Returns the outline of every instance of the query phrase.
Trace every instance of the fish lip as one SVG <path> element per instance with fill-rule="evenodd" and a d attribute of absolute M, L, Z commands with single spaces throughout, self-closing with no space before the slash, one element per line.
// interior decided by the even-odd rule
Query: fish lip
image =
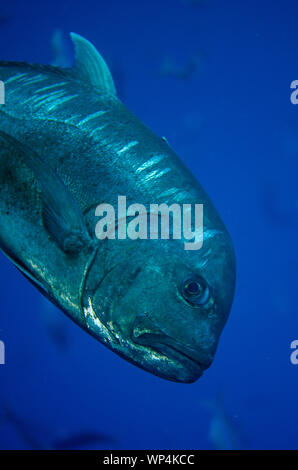
<path fill-rule="evenodd" d="M 146 315 L 147 323 L 149 320 L 149 325 L 155 331 L 152 333 L 150 332 L 146 333 L 136 334 L 135 327 L 139 326 L 136 318 L 132 332 L 132 341 L 137 344 L 148 347 L 154 351 L 161 354 L 171 361 L 180 366 L 182 365 L 188 372 L 191 378 L 188 382 L 191 382 L 200 378 L 204 371 L 212 364 L 213 356 L 207 355 L 204 351 L 200 351 L 178 341 L 173 337 L 162 331 L 158 325 L 150 318 Z"/>
<path fill-rule="evenodd" d="M 197 379 L 202 376 L 204 370 L 209 366 L 204 366 L 203 363 L 194 358 L 178 348 L 177 348 L 172 345 L 161 343 L 155 343 L 152 347 L 158 352 L 164 355 L 171 360 L 178 362 L 188 369 L 191 373 L 196 375 Z"/>

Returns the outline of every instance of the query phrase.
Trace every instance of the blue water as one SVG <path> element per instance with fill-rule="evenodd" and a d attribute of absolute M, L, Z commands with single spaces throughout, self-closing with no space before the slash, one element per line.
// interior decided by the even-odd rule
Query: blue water
<path fill-rule="evenodd" d="M 214 0 L 198 2 L 179 0 L 32 1 L 13 0 L 0 7 L 0 59 L 48 63 L 52 60 L 50 41 L 54 29 L 61 28 L 64 32 L 75 31 L 92 41 L 115 69 L 121 97 L 127 106 L 158 134 L 166 136 L 171 145 L 191 169 L 208 192 L 230 231 L 236 250 L 238 275 L 235 299 L 230 318 L 223 333 L 214 363 L 198 382 L 188 385 L 167 382 L 130 365 L 90 337 L 61 314 L 52 311 L 53 325 L 48 317 L 50 311 L 40 295 L 2 254 L 0 258 L 1 313 L 0 318 L 0 339 L 5 343 L 6 365 L 0 365 L 0 448 L 30 448 L 28 433 L 45 448 L 62 436 L 92 431 L 106 435 L 108 439 L 92 444 L 78 443 L 76 447 L 132 449 L 214 449 L 210 427 L 215 417 L 206 402 L 222 395 L 229 426 L 218 427 L 218 433 L 228 433 L 231 429 L 247 449 L 297 449 L 298 391 L 298 366 L 290 363 L 290 342 L 298 338 L 297 284 L 298 274 L 297 230 L 298 226 L 298 107 L 290 103 L 290 83 L 298 77 L 297 1 L 253 0 L 247 2 Z M 196 69 L 186 77 L 161 73 L 167 60 L 174 62 L 176 71 L 184 68 L 196 56 Z M 23 425 L 5 416 L 4 410 L 8 405 Z"/>

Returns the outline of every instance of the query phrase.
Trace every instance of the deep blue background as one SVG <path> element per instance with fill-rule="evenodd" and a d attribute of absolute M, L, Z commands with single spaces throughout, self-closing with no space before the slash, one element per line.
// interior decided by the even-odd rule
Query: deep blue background
<path fill-rule="evenodd" d="M 50 446 L 53 440 L 66 434 L 95 431 L 109 435 L 114 439 L 86 447 L 127 449 L 146 448 L 214 448 L 214 443 L 210 437 L 210 425 L 214 416 L 205 402 L 221 394 L 227 418 L 220 433 L 233 429 L 246 448 L 298 448 L 297 434 L 298 406 L 297 401 L 298 367 L 290 364 L 290 342 L 298 337 L 297 301 L 298 257 L 297 241 L 298 223 L 298 108 L 290 103 L 290 82 L 298 78 L 297 1 L 253 0 L 248 2 L 213 0 L 198 3 L 185 0 L 115 0 L 53 1 L 13 0 L 0 8 L 0 59 L 48 63 L 52 60 L 50 42 L 54 28 L 80 33 L 94 43 L 115 69 L 122 99 L 156 133 L 166 136 L 171 145 L 192 170 L 208 192 L 223 218 L 233 238 L 237 257 L 238 275 L 235 301 L 213 365 L 197 383 L 190 385 L 171 383 L 150 375 L 119 358 L 46 304 L 40 295 L 2 254 L 0 258 L 0 338 L 6 344 L 6 366 L 0 366 L 0 448 L 30 448 L 27 434 L 32 434 L 41 446 Z M 191 77 L 185 80 L 160 74 L 162 64 L 169 58 L 182 68 L 196 54 L 199 66 Z M 5 418 L 4 412 L 8 406 L 23 424 Z"/>

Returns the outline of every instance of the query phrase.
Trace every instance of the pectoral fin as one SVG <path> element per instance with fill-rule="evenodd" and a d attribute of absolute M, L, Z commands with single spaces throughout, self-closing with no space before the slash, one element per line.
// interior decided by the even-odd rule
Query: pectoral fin
<path fill-rule="evenodd" d="M 38 154 L 27 146 L 0 129 L 0 137 L 20 152 L 27 166 L 32 170 L 41 190 L 43 207 L 42 208 L 43 222 L 45 227 L 62 250 L 67 253 L 78 253 L 83 247 L 90 243 L 90 238 L 81 212 L 77 204 L 72 195 L 56 173 L 42 160 Z"/>

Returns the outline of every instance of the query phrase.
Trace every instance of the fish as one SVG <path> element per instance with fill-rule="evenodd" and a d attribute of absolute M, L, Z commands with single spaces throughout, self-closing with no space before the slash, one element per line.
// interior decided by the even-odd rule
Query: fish
<path fill-rule="evenodd" d="M 228 414 L 225 407 L 222 395 L 218 393 L 215 399 L 207 402 L 205 402 L 205 406 L 209 409 L 212 414 L 209 426 L 209 434 L 208 432 L 209 439 L 212 443 L 215 450 L 244 450 L 245 448 L 244 440 L 242 434 L 236 425 L 234 420 Z"/>
<path fill-rule="evenodd" d="M 94 45 L 78 34 L 71 33 L 75 54 L 74 65 L 70 68 L 14 62 L 0 62 L 0 79 L 5 83 L 5 104 L 0 107 L 0 245 L 3 252 L 29 280 L 55 305 L 80 327 L 127 361 L 163 379 L 183 383 L 194 383 L 212 363 L 220 336 L 229 315 L 234 294 L 236 270 L 233 242 L 216 209 L 196 178 L 170 146 L 165 138 L 158 136 L 137 118 L 118 98 L 112 75 L 105 61 Z M 201 204 L 204 210 L 202 247 L 197 250 L 186 250 L 183 239 L 98 238 L 95 234 L 97 206 L 104 203 L 117 207 L 118 196 L 124 196 L 129 204 L 141 202 L 146 209 L 151 203 L 189 205 Z"/>
<path fill-rule="evenodd" d="M 54 29 L 51 39 L 52 59 L 51 65 L 63 68 L 70 67 L 70 61 L 66 43 L 64 37 L 62 29 Z"/>
<path fill-rule="evenodd" d="M 59 436 L 56 436 L 43 427 L 40 423 L 34 423 L 21 415 L 19 413 L 7 400 L 2 401 L 0 411 L 0 427 L 8 423 L 14 428 L 27 448 L 31 450 L 70 450 L 86 448 L 96 448 L 108 445 L 108 446 L 112 445 L 115 441 L 113 437 L 107 434 L 93 430 L 87 430 L 89 429 L 73 432 L 65 432 Z"/>
<path fill-rule="evenodd" d="M 170 76 L 174 77 L 178 79 L 185 80 L 189 79 L 193 76 L 196 71 L 198 66 L 201 61 L 200 53 L 196 53 L 182 66 L 180 66 L 173 61 L 170 57 L 165 58 L 159 69 L 159 74 L 162 76 Z"/>
<path fill-rule="evenodd" d="M 7 400 L 3 401 L 3 398 L 1 402 L 0 415 L 1 427 L 5 424 L 9 423 L 15 429 L 22 440 L 30 449 L 40 450 L 47 449 L 47 445 L 45 440 L 41 437 L 39 433 L 38 437 L 32 429 L 32 423 L 30 427 L 27 421 L 22 418 L 15 410 Z M 4 435 L 3 429 L 2 431 L 0 435 Z"/>
<path fill-rule="evenodd" d="M 94 431 L 86 431 L 81 431 L 76 433 L 72 433 L 52 442 L 52 448 L 56 450 L 69 450 L 86 448 L 87 449 L 93 448 L 95 446 L 101 448 L 101 446 L 111 446 L 116 442 L 112 436 L 102 433 Z"/>

